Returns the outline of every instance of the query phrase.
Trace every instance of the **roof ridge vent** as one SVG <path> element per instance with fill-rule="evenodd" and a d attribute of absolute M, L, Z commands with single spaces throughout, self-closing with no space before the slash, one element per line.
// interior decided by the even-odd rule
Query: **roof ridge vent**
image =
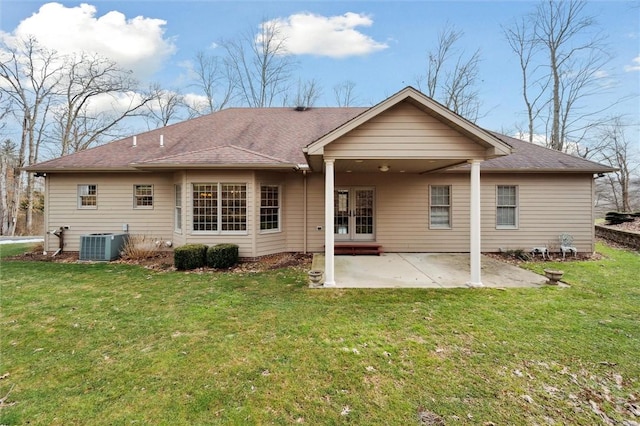
<path fill-rule="evenodd" d="M 307 110 L 308 108 L 307 106 L 299 105 L 295 107 L 295 111 L 302 112 Z"/>

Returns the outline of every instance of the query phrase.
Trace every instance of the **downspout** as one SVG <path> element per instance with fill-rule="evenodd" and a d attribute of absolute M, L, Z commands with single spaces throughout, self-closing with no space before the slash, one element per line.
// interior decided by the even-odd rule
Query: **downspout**
<path fill-rule="evenodd" d="M 45 182 L 44 205 L 44 244 L 43 255 L 46 255 L 49 247 L 50 237 L 48 231 L 50 224 L 49 225 L 50 203 L 50 176 L 46 175 L 44 176 Z"/>
<path fill-rule="evenodd" d="M 307 252 L 307 235 L 308 231 L 307 224 L 307 170 L 303 170 L 303 253 L 306 254 Z"/>
<path fill-rule="evenodd" d="M 308 223 L 307 212 L 308 211 L 307 204 L 308 195 L 307 192 L 307 173 L 310 169 L 307 164 L 299 164 L 293 169 L 297 171 L 302 171 L 303 179 L 303 253 L 306 254 L 308 249 L 308 237 L 307 235 L 308 231 L 307 227 Z"/>

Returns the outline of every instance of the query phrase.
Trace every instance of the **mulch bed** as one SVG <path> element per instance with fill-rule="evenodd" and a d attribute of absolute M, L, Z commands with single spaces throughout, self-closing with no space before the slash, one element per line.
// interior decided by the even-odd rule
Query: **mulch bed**
<path fill-rule="evenodd" d="M 243 260 L 233 267 L 227 270 L 233 272 L 260 272 L 289 267 L 297 267 L 309 269 L 311 265 L 313 255 L 300 253 L 278 253 L 280 254 L 269 255 L 249 260 Z M 129 264 L 142 266 L 148 269 L 163 271 L 170 271 L 175 270 L 173 252 L 169 251 L 160 251 L 152 256 L 143 258 L 134 259 L 120 258 L 111 263 Z M 67 263 L 74 263 L 79 261 L 78 252 L 64 252 L 54 256 L 51 253 L 44 255 L 42 245 L 35 247 L 33 250 L 25 253 L 7 258 L 9 260 L 32 261 Z M 195 272 L 211 272 L 217 270 L 210 268 L 198 268 Z"/>

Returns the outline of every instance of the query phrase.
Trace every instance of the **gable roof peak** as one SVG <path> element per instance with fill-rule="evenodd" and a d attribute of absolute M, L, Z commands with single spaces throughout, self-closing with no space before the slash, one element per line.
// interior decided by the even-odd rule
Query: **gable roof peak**
<path fill-rule="evenodd" d="M 427 114 L 432 116 L 484 146 L 492 152 L 490 156 L 499 156 L 511 154 L 511 147 L 506 143 L 480 127 L 442 105 L 411 86 L 406 87 L 380 102 L 372 107 L 367 109 L 352 119 L 308 145 L 305 149 L 306 155 L 323 155 L 324 147 L 359 126 L 403 102 L 409 102 Z"/>

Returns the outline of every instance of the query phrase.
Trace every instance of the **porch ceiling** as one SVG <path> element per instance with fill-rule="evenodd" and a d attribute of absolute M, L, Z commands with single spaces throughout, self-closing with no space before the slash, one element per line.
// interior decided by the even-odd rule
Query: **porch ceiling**
<path fill-rule="evenodd" d="M 381 167 L 387 166 L 388 170 L 383 173 L 407 173 L 411 174 L 422 173 L 427 173 L 436 170 L 440 170 L 460 164 L 465 163 L 467 160 L 453 159 L 339 159 L 335 161 L 335 171 L 339 173 L 382 173 Z M 322 157 L 318 158 L 313 158 L 311 162 L 311 169 L 318 171 L 323 171 Z"/>

